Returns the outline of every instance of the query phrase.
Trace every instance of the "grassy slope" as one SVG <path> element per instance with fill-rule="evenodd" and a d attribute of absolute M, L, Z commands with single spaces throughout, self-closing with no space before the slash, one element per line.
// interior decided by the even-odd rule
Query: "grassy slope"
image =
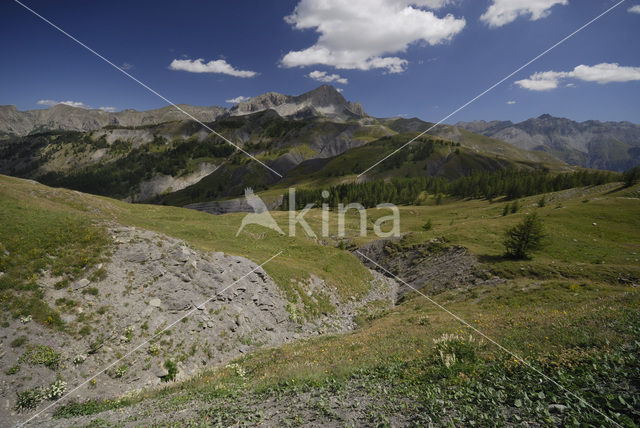
<path fill-rule="evenodd" d="M 627 190 L 610 191 L 611 185 L 598 188 L 573 190 L 547 196 L 547 205 L 541 209 L 533 206 L 540 198 L 523 199 L 521 212 L 502 217 L 503 204 L 480 201 L 447 201 L 441 206 L 402 207 L 402 229 L 411 233 L 408 242 L 420 242 L 435 236 L 444 236 L 452 243 L 466 245 L 509 282 L 493 287 L 447 292 L 433 297 L 439 302 L 627 427 L 640 420 L 637 386 L 640 379 L 637 340 L 640 333 L 640 295 L 630 282 L 640 283 L 640 201 Z M 378 312 L 375 307 L 361 317 L 362 327 L 351 334 L 322 337 L 262 351 L 237 360 L 248 375 L 244 376 L 231 368 L 214 371 L 163 391 L 112 403 L 98 402 L 63 407 L 58 415 L 89 414 L 142 402 L 138 417 L 148 409 L 175 414 L 183 409 L 197 408 L 190 420 L 200 423 L 222 420 L 227 424 L 259 420 L 260 402 L 281 403 L 288 418 L 302 422 L 311 415 L 321 421 L 339 423 L 349 397 L 365 402 L 381 401 L 385 404 L 379 411 L 361 404 L 367 423 L 383 423 L 399 415 L 415 423 L 457 424 L 519 424 L 523 419 L 546 425 L 556 425 L 548 406 L 555 403 L 566 406 L 564 423 L 606 424 L 604 419 L 552 384 L 540 381 L 530 370 L 487 343 L 478 346 L 462 340 L 454 341 L 458 362 L 446 368 L 432 342 L 444 333 L 456 333 L 466 337 L 471 332 L 420 296 L 411 296 L 390 312 Z M 510 261 L 500 258 L 503 229 L 535 210 L 543 217 L 549 234 L 548 247 L 529 261 Z M 160 221 L 177 226 L 187 215 L 183 210 L 139 206 L 123 215 L 128 221 L 153 228 L 164 228 Z M 311 402 L 303 410 L 285 399 L 304 393 L 312 394 Z M 239 218 L 231 215 L 216 217 L 217 224 L 230 225 Z M 197 242 L 205 237 L 192 236 L 188 230 L 171 231 Z M 319 212 L 312 212 L 309 219 L 315 231 L 319 226 Z M 343 405 L 326 407 L 332 396 L 346 401 Z M 427 218 L 433 219 L 433 229 L 427 232 L 420 230 Z M 210 228 L 202 216 L 201 227 Z M 354 217 L 347 225 L 355 230 Z"/>
<path fill-rule="evenodd" d="M 295 280 L 303 282 L 312 274 L 325 279 L 341 298 L 357 297 L 367 292 L 371 275 L 354 256 L 337 248 L 318 245 L 315 239 L 308 238 L 299 227 L 295 237 L 281 236 L 274 232 L 250 225 L 239 236 L 235 236 L 244 214 L 234 214 L 218 217 L 196 211 L 179 208 L 150 205 L 136 205 L 61 189 L 53 189 L 15 178 L 0 176 L 0 218 L 4 219 L 1 237 L 4 243 L 20 242 L 21 247 L 9 246 L 8 250 L 15 255 L 6 259 L 11 261 L 18 251 L 23 253 L 42 245 L 49 236 L 58 240 L 61 249 L 73 254 L 81 247 L 91 242 L 82 240 L 85 229 L 98 235 L 100 228 L 90 227 L 91 222 L 111 221 L 157 231 L 184 240 L 194 247 L 209 251 L 219 251 L 247 257 L 259 264 L 282 250 L 281 255 L 263 267 L 284 290 L 291 301 L 301 299 L 308 311 L 312 314 L 332 309 L 325 297 L 317 296 L 317 302 L 307 296 L 306 291 Z M 83 266 L 77 267 L 78 261 L 74 259 L 64 265 L 77 274 Z M 285 213 L 274 213 L 282 228 L 286 228 Z M 48 259 L 49 248 L 45 246 L 37 256 Z M 58 231 L 58 223 L 62 223 L 62 232 Z M 32 275 L 39 269 L 35 268 L 28 272 Z M 70 224 L 64 230 L 65 220 Z M 24 228 L 31 232 L 25 235 Z M 77 255 L 84 256 L 84 250 Z M 31 260 L 31 255 L 24 258 Z"/>

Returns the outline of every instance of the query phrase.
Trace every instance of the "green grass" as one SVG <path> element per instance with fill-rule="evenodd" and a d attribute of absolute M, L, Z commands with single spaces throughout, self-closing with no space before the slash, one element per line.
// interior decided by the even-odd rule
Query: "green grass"
<path fill-rule="evenodd" d="M 105 258 L 108 241 L 101 228 L 92 224 L 91 215 L 87 215 L 88 208 L 78 203 L 83 198 L 71 192 L 53 191 L 44 187 L 36 187 L 23 181 L 2 177 L 0 189 L 0 270 L 4 273 L 0 278 L 0 305 L 4 314 L 15 318 L 30 315 L 36 321 L 58 328 L 64 327 L 57 311 L 43 302 L 40 278 L 46 272 L 50 275 L 68 281 L 79 277 L 89 268 Z"/>

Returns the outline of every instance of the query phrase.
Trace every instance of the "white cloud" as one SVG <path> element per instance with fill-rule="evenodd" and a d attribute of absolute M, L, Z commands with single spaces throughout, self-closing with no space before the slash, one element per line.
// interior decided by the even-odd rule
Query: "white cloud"
<path fill-rule="evenodd" d="M 565 72 L 548 71 L 535 73 L 527 79 L 521 80 L 514 82 L 523 88 L 536 91 L 543 91 L 557 88 L 561 80 L 566 79 L 575 79 L 588 82 L 595 82 L 602 84 L 617 82 L 627 82 L 640 80 L 640 67 L 621 66 L 616 63 L 603 63 L 592 66 L 582 65 L 575 67 L 573 71 Z M 570 82 L 567 86 L 572 85 Z"/>
<path fill-rule="evenodd" d="M 133 66 L 133 65 L 126 62 L 124 62 L 121 66 L 122 69 L 125 70 L 130 70 L 136 67 Z"/>
<path fill-rule="evenodd" d="M 230 99 L 225 100 L 226 103 L 235 104 L 239 103 L 240 102 L 246 101 L 250 99 L 250 97 L 240 96 L 238 96 L 238 97 Z"/>
<path fill-rule="evenodd" d="M 569 0 L 494 0 L 485 13 L 479 18 L 492 28 L 499 27 L 512 22 L 521 16 L 529 16 L 532 21 L 547 17 L 551 12 L 551 8 L 556 5 L 567 5 Z"/>
<path fill-rule="evenodd" d="M 169 67 L 172 70 L 178 70 L 196 73 L 213 73 L 224 74 L 237 77 L 248 78 L 256 76 L 258 73 L 253 71 L 243 70 L 238 70 L 224 60 L 225 59 L 213 60 L 206 63 L 200 58 L 195 60 L 185 59 L 174 59 L 171 63 Z"/>
<path fill-rule="evenodd" d="M 85 109 L 92 109 L 92 107 L 81 102 L 77 101 L 57 101 L 49 99 L 44 99 L 37 101 L 37 104 L 51 107 L 60 104 L 67 105 L 73 107 Z M 117 108 L 113 107 L 99 107 L 98 110 L 109 112 L 115 112 Z"/>
<path fill-rule="evenodd" d="M 536 72 L 527 79 L 520 80 L 515 82 L 516 84 L 525 89 L 536 91 L 544 91 L 557 88 L 560 79 L 566 76 L 567 73 L 561 72 L 548 71 L 546 72 Z"/>
<path fill-rule="evenodd" d="M 508 106 L 509 105 L 513 105 L 516 104 L 516 101 L 510 100 L 512 101 L 507 101 Z"/>
<path fill-rule="evenodd" d="M 639 5 L 635 5 L 630 7 L 628 10 L 629 13 L 633 13 L 640 14 L 640 3 Z"/>
<path fill-rule="evenodd" d="M 344 78 L 337 74 L 329 74 L 325 71 L 314 70 L 306 76 L 314 80 L 327 83 L 334 82 L 342 84 L 348 84 L 348 79 Z"/>
<path fill-rule="evenodd" d="M 38 105 L 53 106 L 58 104 L 62 104 L 74 107 L 80 108 L 89 109 L 90 107 L 81 102 L 73 101 L 57 101 L 48 99 L 38 100 L 37 103 Z"/>
<path fill-rule="evenodd" d="M 281 64 L 285 67 L 300 67 L 314 65 L 326 65 L 341 69 L 354 69 L 367 70 L 379 68 L 391 73 L 403 72 L 406 68 L 408 61 L 397 56 L 384 56 L 404 52 L 411 43 L 424 42 L 430 45 L 440 44 L 449 41 L 466 26 L 464 18 L 457 19 L 451 13 L 441 18 L 425 8 L 435 9 L 452 2 L 448 0 L 327 0 L 321 1 L 301 0 L 290 15 L 284 20 L 298 30 L 314 29 L 319 35 L 317 42 L 306 49 L 288 52 L 282 59 Z"/>

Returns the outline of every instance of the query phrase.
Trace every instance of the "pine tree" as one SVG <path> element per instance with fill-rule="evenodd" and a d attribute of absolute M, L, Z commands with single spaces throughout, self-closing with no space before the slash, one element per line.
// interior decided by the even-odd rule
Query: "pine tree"
<path fill-rule="evenodd" d="M 640 166 L 635 167 L 628 170 L 623 174 L 623 178 L 625 185 L 625 187 L 630 187 L 640 181 Z"/>
<path fill-rule="evenodd" d="M 530 252 L 542 248 L 543 242 L 543 238 L 545 237 L 544 226 L 541 219 L 535 213 L 526 216 L 524 220 L 506 231 L 504 244 L 506 248 L 506 256 L 518 259 L 524 259 L 529 257 Z"/>

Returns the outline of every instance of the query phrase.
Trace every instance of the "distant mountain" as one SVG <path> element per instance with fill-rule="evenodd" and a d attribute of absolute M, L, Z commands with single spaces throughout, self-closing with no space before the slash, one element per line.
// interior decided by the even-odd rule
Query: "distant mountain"
<path fill-rule="evenodd" d="M 459 122 L 455 126 L 480 134 L 507 142 L 521 149 L 529 150 L 544 151 L 570 164 L 590 168 L 622 171 L 640 163 L 640 125 L 627 122 L 602 122 L 593 120 L 582 122 L 578 122 L 545 114 L 519 123 L 508 121 L 489 121 Z"/>
<path fill-rule="evenodd" d="M 89 131 L 99 129 L 106 126 L 113 126 L 132 127 L 158 124 L 164 122 L 189 119 L 185 114 L 172 106 L 146 111 L 139 111 L 131 109 L 115 112 L 107 112 L 99 110 L 78 108 L 62 104 L 59 104 L 49 108 L 24 111 L 17 110 L 15 106 L 0 106 L 0 134 L 20 136 L 41 132 L 57 130 Z M 199 120 L 205 122 L 210 122 L 225 114 L 227 109 L 215 106 L 205 107 L 200 107 L 185 105 L 178 106 Z"/>
<path fill-rule="evenodd" d="M 308 117 L 325 116 L 335 120 L 342 121 L 355 118 L 362 118 L 366 116 L 360 103 L 349 102 L 333 87 L 329 85 L 323 85 L 311 91 L 298 96 L 292 96 L 271 92 L 261 95 L 239 103 L 230 110 L 231 115 L 242 115 L 272 109 L 282 116 L 287 117 L 295 116 L 300 117 Z"/>
<path fill-rule="evenodd" d="M 146 111 L 139 111 L 131 109 L 115 112 L 109 112 L 93 109 L 85 109 L 59 104 L 50 108 L 24 111 L 19 111 L 14 105 L 0 106 L 0 136 L 22 136 L 40 132 L 61 130 L 84 131 L 96 130 L 106 126 L 125 127 L 134 127 L 161 124 L 165 122 L 190 120 L 188 116 L 172 106 Z M 351 119 L 358 119 L 366 116 L 360 104 L 348 102 L 336 89 L 328 85 L 323 85 L 311 91 L 298 96 L 293 96 L 270 92 L 240 103 L 230 109 L 216 106 L 201 107 L 182 104 L 178 106 L 201 122 L 212 122 L 222 117 L 246 115 L 271 109 L 276 111 L 282 117 L 300 118 L 325 117 L 337 122 L 344 122 Z"/>

